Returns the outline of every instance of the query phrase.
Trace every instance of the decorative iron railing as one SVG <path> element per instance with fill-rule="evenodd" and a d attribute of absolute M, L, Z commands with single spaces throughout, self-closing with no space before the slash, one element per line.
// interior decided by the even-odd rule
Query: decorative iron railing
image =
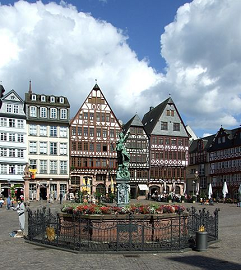
<path fill-rule="evenodd" d="M 34 212 L 28 209 L 28 234 L 26 239 L 32 242 L 51 246 L 84 252 L 92 251 L 97 252 L 139 251 L 153 251 L 157 252 L 166 251 L 176 251 L 185 249 L 191 247 L 195 232 L 199 230 L 199 227 L 203 225 L 208 233 L 208 241 L 218 240 L 218 210 L 215 210 L 214 215 L 210 215 L 205 209 L 198 211 L 192 207 L 187 213 L 169 214 L 161 216 L 155 215 L 127 215 L 115 217 L 110 215 L 102 216 L 98 216 L 94 215 L 86 216 L 54 214 L 49 210 L 43 208 Z"/>

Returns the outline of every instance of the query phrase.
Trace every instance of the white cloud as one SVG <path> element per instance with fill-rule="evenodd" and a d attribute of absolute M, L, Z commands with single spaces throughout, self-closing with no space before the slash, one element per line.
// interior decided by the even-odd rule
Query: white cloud
<path fill-rule="evenodd" d="M 241 118 L 240 110 L 241 104 L 241 15 L 241 0 L 196 0 L 179 8 L 174 21 L 166 27 L 161 37 L 161 53 L 167 62 L 166 74 L 157 74 L 154 69 L 150 67 L 146 59 L 139 61 L 136 54 L 128 45 L 128 38 L 124 33 L 107 22 L 96 19 L 89 14 L 78 12 L 76 8 L 65 1 L 61 0 L 59 5 L 55 3 L 44 4 L 40 1 L 31 4 L 25 1 L 20 1 L 11 6 L 0 5 L 0 77 L 6 90 L 15 89 L 23 98 L 28 89 L 28 80 L 32 80 L 33 90 L 37 93 L 64 95 L 68 97 L 71 105 L 71 115 L 75 114 L 94 85 L 96 79 L 117 117 L 126 121 L 137 112 L 141 118 L 150 106 L 155 106 L 167 98 L 170 93 L 182 116 L 185 115 L 186 123 L 194 129 L 206 129 L 208 133 L 217 131 L 222 124 L 224 128 L 239 126 Z"/>
<path fill-rule="evenodd" d="M 70 102 L 72 116 L 76 113 L 95 83 L 95 79 L 98 79 L 98 83 L 117 117 L 122 118 L 126 117 L 125 121 L 134 115 L 136 111 L 142 111 L 142 104 L 136 104 L 141 92 L 156 84 L 160 77 L 148 64 L 145 60 L 139 61 L 134 51 L 131 50 L 127 43 L 128 37 L 123 34 L 121 30 L 104 21 L 97 20 L 89 14 L 78 12 L 74 6 L 68 4 L 64 1 L 60 1 L 60 5 L 53 2 L 45 5 L 40 1 L 33 4 L 24 1 L 20 1 L 11 6 L 0 5 L 0 35 L 1 39 L 0 48 L 1 57 L 0 76 L 6 90 L 15 89 L 24 99 L 24 94 L 28 89 L 28 81 L 32 79 L 32 87 L 34 92 L 67 96 Z M 135 111 L 133 111 L 133 103 L 135 103 Z"/>
<path fill-rule="evenodd" d="M 156 100 L 156 93 L 163 89 L 166 93 L 171 92 L 174 100 L 178 106 L 180 112 L 186 115 L 188 124 L 194 128 L 218 129 L 222 125 L 227 128 L 238 125 L 240 121 L 241 91 L 241 33 L 240 29 L 241 21 L 241 1 L 235 0 L 194 0 L 191 4 L 186 4 L 178 9 L 175 21 L 168 25 L 161 37 L 161 52 L 167 63 L 167 71 L 164 84 L 162 83 L 153 89 L 153 95 Z"/>

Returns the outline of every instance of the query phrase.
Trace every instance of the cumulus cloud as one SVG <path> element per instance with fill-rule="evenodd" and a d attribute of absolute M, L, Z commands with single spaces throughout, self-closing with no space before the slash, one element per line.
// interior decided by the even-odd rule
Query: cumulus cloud
<path fill-rule="evenodd" d="M 161 84 L 154 88 L 152 92 L 158 93 L 162 86 L 165 92 L 171 91 L 174 100 L 177 104 L 180 111 L 187 116 L 187 122 L 193 129 L 204 128 L 211 130 L 219 128 L 222 125 L 227 128 L 239 125 L 240 121 L 241 91 L 241 30 L 240 32 L 241 19 L 240 15 L 241 9 L 241 2 L 237 0 L 195 0 L 184 5 L 178 9 L 175 20 L 165 28 L 165 32 L 161 35 L 161 54 L 165 58 L 167 65 L 167 72 L 165 78 L 165 84 Z"/>
<path fill-rule="evenodd" d="M 240 123 L 241 91 L 241 33 L 240 29 L 241 21 L 241 0 L 195 0 L 180 7 L 173 22 L 166 26 L 164 32 L 161 36 L 161 53 L 166 62 L 166 74 L 159 74 L 151 67 L 146 59 L 139 61 L 137 55 L 128 45 L 128 36 L 121 30 L 107 22 L 96 19 L 90 14 L 80 12 L 72 5 L 62 0 L 58 4 L 54 3 L 44 4 L 40 1 L 33 3 L 22 1 L 17 2 L 12 6 L 0 5 L 0 77 L 6 90 L 15 89 L 23 98 L 28 89 L 28 80 L 32 80 L 33 92 L 67 96 L 70 102 L 72 116 L 76 113 L 95 83 L 96 79 L 117 117 L 125 122 L 137 112 L 141 118 L 150 106 L 155 106 L 171 95 L 185 121 L 193 130 L 204 129 L 210 133 L 215 133 L 222 124 L 224 128 L 237 127 Z"/>
<path fill-rule="evenodd" d="M 16 2 L 13 6 L 0 5 L 0 76 L 6 90 L 15 89 L 23 98 L 28 89 L 28 81 L 32 79 L 32 88 L 34 92 L 67 96 L 71 105 L 71 114 L 74 115 L 82 104 L 97 80 L 99 85 L 117 117 L 126 120 L 134 115 L 133 105 L 141 110 L 142 103 L 136 103 L 142 91 L 157 83 L 160 76 L 148 64 L 145 60 L 139 61 L 135 52 L 131 50 L 127 42 L 128 38 L 121 30 L 116 28 L 108 22 L 95 19 L 89 14 L 78 12 L 76 8 L 62 0 L 59 5 L 53 2 L 46 5 L 40 1 L 31 4 L 25 1 Z"/>

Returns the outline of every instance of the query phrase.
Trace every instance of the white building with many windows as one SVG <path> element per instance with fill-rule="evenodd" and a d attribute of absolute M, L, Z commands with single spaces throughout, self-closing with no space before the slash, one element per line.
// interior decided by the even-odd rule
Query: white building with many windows
<path fill-rule="evenodd" d="M 38 94 L 32 93 L 30 84 L 30 89 L 28 93 L 25 94 L 25 109 L 27 120 L 27 131 L 28 143 L 27 147 L 28 157 L 28 161 L 32 175 L 30 181 L 25 181 L 25 192 L 26 200 L 37 200 L 41 199 L 46 200 L 58 200 L 61 193 L 65 199 L 67 193 L 69 181 L 69 126 L 70 106 L 66 97 L 59 97 L 51 95 Z"/>
<path fill-rule="evenodd" d="M 13 90 L 4 95 L 2 99 L 2 107 L 0 113 L 0 185 L 2 196 L 6 197 L 11 194 L 12 195 L 14 194 L 18 199 L 23 193 L 24 184 L 23 177 L 23 173 L 25 166 L 27 162 L 27 150 L 26 152 L 27 145 L 26 122 L 26 118 L 24 110 L 24 102 L 18 94 Z"/>

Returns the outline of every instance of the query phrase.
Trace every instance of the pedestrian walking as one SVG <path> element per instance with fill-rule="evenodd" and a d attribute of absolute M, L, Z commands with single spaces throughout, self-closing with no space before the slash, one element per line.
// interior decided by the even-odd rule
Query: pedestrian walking
<path fill-rule="evenodd" d="M 10 210 L 11 200 L 10 194 L 7 199 L 7 205 L 6 206 L 7 210 Z"/>

